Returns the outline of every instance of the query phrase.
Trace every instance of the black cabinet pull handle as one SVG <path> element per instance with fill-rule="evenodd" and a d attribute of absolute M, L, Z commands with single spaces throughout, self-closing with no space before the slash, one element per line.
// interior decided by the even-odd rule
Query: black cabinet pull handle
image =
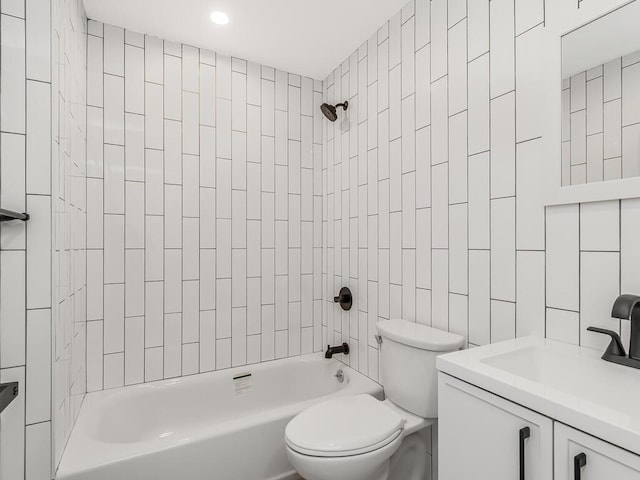
<path fill-rule="evenodd" d="M 581 480 L 581 469 L 586 466 L 587 462 L 587 458 L 585 453 L 580 453 L 574 457 L 574 479 L 577 480 Z"/>
<path fill-rule="evenodd" d="M 529 427 L 525 427 L 519 430 L 519 462 L 520 480 L 525 480 L 525 440 L 529 438 L 531 433 Z"/>

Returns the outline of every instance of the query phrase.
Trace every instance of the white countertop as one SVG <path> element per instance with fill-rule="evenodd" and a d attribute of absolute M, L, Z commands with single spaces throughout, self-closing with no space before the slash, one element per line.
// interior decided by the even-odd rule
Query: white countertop
<path fill-rule="evenodd" d="M 444 355 L 437 358 L 438 370 L 580 430 L 640 455 L 640 370 L 614 364 L 600 359 L 602 352 L 535 337 L 526 337 Z"/>

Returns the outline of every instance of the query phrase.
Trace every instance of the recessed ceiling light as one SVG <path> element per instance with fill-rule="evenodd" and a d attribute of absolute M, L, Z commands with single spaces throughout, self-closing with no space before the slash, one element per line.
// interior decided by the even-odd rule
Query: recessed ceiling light
<path fill-rule="evenodd" d="M 218 25 L 225 25 L 229 23 L 229 19 L 228 15 L 223 12 L 217 11 L 213 12 L 212 11 L 211 18 L 212 22 Z"/>

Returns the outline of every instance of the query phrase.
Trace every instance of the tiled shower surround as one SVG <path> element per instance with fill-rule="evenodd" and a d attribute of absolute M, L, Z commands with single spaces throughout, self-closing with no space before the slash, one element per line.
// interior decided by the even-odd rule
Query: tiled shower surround
<path fill-rule="evenodd" d="M 354 353 L 344 360 L 376 380 L 378 376 L 378 350 L 374 337 L 376 321 L 399 316 L 460 333 L 474 346 L 530 333 L 600 348 L 605 341 L 583 332 L 589 324 L 604 324 L 628 334 L 628 323 L 609 320 L 608 305 L 617 292 L 639 290 L 630 272 L 639 262 L 626 241 L 634 216 L 640 216 L 638 200 L 546 208 L 542 201 L 542 134 L 536 77 L 546 61 L 538 40 L 544 32 L 544 1 L 502 0 L 467 2 L 456 0 L 413 0 L 321 83 L 235 59 L 90 22 L 89 49 L 88 387 L 93 390 L 212 370 L 322 349 L 328 343 L 350 342 Z M 332 103 L 350 100 L 348 113 L 333 124 L 318 115 L 321 98 Z M 345 284 L 354 290 L 355 306 L 348 314 L 337 309 L 332 296 Z"/>
<path fill-rule="evenodd" d="M 181 45 L 90 21 L 88 41 L 88 94 L 87 269 L 88 273 L 87 380 L 90 391 L 215 370 L 312 352 L 321 348 L 321 295 L 322 121 L 317 107 L 322 99 L 322 82 L 185 45 Z"/>
<path fill-rule="evenodd" d="M 401 317 L 464 335 L 471 346 L 532 334 L 601 349 L 608 341 L 585 331 L 592 324 L 628 334 L 629 323 L 611 319 L 610 308 L 618 293 L 640 292 L 640 256 L 632 240 L 638 231 L 640 200 L 627 200 L 544 208 L 542 194 L 544 165 L 542 136 L 544 120 L 537 97 L 546 58 L 540 39 L 544 33 L 545 7 L 543 0 L 413 0 L 328 76 L 323 86 L 328 103 L 351 102 L 345 120 L 327 124 L 323 168 L 323 275 L 326 290 L 323 323 L 333 344 L 348 340 L 354 352 L 344 360 L 376 380 L 379 371 L 375 324 L 379 320 Z M 356 301 L 348 314 L 334 308 L 333 296 L 343 284 L 351 287 Z"/>
<path fill-rule="evenodd" d="M 51 169 L 41 169 L 39 173 L 51 176 L 53 249 L 41 252 L 43 256 L 52 253 L 52 311 L 53 393 L 51 406 L 46 398 L 37 393 L 43 411 L 53 411 L 53 465 L 58 466 L 86 393 L 86 350 L 87 286 L 86 267 L 87 223 L 86 194 L 87 190 L 86 133 L 86 87 L 87 53 L 86 46 L 87 20 L 81 0 L 59 0 L 52 3 L 51 117 L 52 121 L 51 138 L 52 150 L 47 150 L 44 158 L 51 157 Z M 35 451 L 40 461 L 36 464 L 41 468 L 33 477 L 44 478 L 47 456 L 36 447 Z M 46 263 L 43 257 L 38 265 L 34 265 L 30 274 L 38 278 L 46 271 Z M 40 225 L 40 233 L 45 239 L 48 231 L 35 214 L 28 228 Z M 38 356 L 49 352 L 41 346 L 27 346 L 27 351 Z M 27 479 L 32 476 L 27 468 Z M 42 136 L 50 133 L 44 130 Z M 38 156 L 45 152 L 37 151 Z"/>
<path fill-rule="evenodd" d="M 0 382 L 19 381 L 19 397 L 2 413 L 0 432 L 0 480 L 46 480 L 52 477 L 81 406 L 85 391 L 85 296 L 86 292 L 85 267 L 85 158 L 86 18 L 81 0 L 2 1 L 0 28 L 0 128 L 1 132 L 0 196 L 2 208 L 29 213 L 32 218 L 26 223 L 16 221 L 1 224 L 0 233 Z"/>

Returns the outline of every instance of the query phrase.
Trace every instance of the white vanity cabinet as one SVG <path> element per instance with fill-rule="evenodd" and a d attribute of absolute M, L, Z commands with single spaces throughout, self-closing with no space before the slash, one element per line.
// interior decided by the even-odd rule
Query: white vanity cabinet
<path fill-rule="evenodd" d="M 548 418 L 446 375 L 440 375 L 439 390 L 439 480 L 479 479 L 504 480 L 550 480 L 553 475 L 552 443 L 553 439 L 553 422 Z"/>
<path fill-rule="evenodd" d="M 554 426 L 555 480 L 603 480 L 607 479 L 618 480 L 640 480 L 640 457 L 634 454 L 555 421 Z M 581 459 L 584 464 L 581 468 Z"/>
<path fill-rule="evenodd" d="M 479 479 L 510 480 L 640 480 L 640 456 L 570 427 L 515 403 L 445 374 L 439 374 L 439 480 Z M 521 432 L 527 427 L 528 438 L 521 439 Z"/>

